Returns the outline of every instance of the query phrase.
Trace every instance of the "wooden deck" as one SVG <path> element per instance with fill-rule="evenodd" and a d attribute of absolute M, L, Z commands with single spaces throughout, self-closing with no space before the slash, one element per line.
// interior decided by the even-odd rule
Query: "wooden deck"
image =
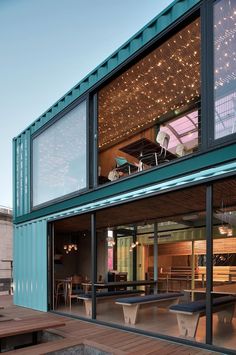
<path fill-rule="evenodd" d="M 216 353 L 201 349 L 161 340 L 149 337 L 115 329 L 82 321 L 56 315 L 48 313 L 44 313 L 12 305 L 9 296 L 0 296 L 0 303 L 4 305 L 4 310 L 0 312 L 8 317 L 22 319 L 23 322 L 30 318 L 40 322 L 46 319 L 51 322 L 58 321 L 65 323 L 64 327 L 50 329 L 52 333 L 62 336 L 64 338 L 8 352 L 6 354 L 36 355 L 45 354 L 55 351 L 70 348 L 75 346 L 86 345 L 105 351 L 115 355 L 156 355 L 154 354 L 168 355 L 172 354 L 179 355 L 189 355 L 218 354 Z M 5 327 L 4 323 L 12 321 L 0 322 L 0 331 Z M 2 297 L 6 298 L 2 302 Z"/>

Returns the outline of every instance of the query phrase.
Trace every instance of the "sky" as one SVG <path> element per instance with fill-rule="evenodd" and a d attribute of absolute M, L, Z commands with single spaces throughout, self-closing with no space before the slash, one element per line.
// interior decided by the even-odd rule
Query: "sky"
<path fill-rule="evenodd" d="M 20 133 L 85 76 L 145 25 L 161 11 L 173 1 L 165 0 L 161 1 L 155 0 L 0 0 L 0 131 L 0 205 L 12 207 L 12 138 Z"/>

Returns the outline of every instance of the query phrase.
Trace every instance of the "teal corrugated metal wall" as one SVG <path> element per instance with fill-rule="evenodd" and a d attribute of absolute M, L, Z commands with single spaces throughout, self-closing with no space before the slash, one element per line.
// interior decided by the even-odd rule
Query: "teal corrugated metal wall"
<path fill-rule="evenodd" d="M 27 131 L 14 141 L 13 152 L 16 155 L 13 159 L 15 166 L 13 167 L 14 175 L 14 188 L 16 189 L 14 193 L 13 207 L 14 213 L 14 217 L 19 216 L 26 214 L 30 212 L 30 131 Z"/>
<path fill-rule="evenodd" d="M 13 159 L 15 162 L 14 174 L 16 191 L 14 197 L 14 218 L 30 213 L 30 136 L 34 133 L 57 114 L 64 109 L 71 103 L 109 74 L 116 68 L 158 35 L 169 26 L 182 16 L 194 6 L 202 0 L 175 0 L 172 4 L 159 14 L 143 28 L 89 74 L 42 115 L 20 135 L 14 141 L 16 145 L 15 151 L 16 157 Z"/>
<path fill-rule="evenodd" d="M 28 223 L 23 225 L 15 226 L 14 231 L 14 267 L 13 271 L 14 287 L 14 304 L 42 311 L 47 311 L 47 227 L 46 220 L 41 220 Z"/>
<path fill-rule="evenodd" d="M 166 9 L 159 14 L 144 27 L 126 42 L 90 73 L 43 114 L 27 128 L 32 133 L 33 133 L 57 114 L 65 108 L 72 102 L 90 89 L 101 80 L 103 79 L 115 69 L 145 45 L 152 40 L 164 30 L 197 4 L 202 0 L 176 0 L 169 5 Z M 27 130 L 22 133 L 23 135 Z"/>

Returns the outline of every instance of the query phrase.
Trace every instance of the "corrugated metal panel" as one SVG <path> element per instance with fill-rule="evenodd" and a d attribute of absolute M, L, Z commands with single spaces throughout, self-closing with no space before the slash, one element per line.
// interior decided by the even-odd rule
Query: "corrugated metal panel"
<path fill-rule="evenodd" d="M 176 0 L 159 14 L 143 28 L 132 37 L 115 52 L 91 72 L 73 88 L 68 92 L 42 115 L 29 127 L 31 133 L 33 133 L 44 124 L 54 117 L 58 113 L 83 94 L 102 79 L 104 79 L 110 72 L 116 68 L 136 52 L 153 39 L 169 26 L 182 16 L 194 6 L 202 0 Z"/>
<path fill-rule="evenodd" d="M 92 203 L 89 203 L 74 209 L 50 216 L 48 216 L 48 219 L 56 219 L 60 217 L 68 217 L 72 215 L 79 214 L 114 205 L 115 204 L 127 201 L 131 201 L 136 198 L 142 198 L 150 196 L 154 193 L 165 191 L 175 187 L 183 187 L 193 183 L 204 182 L 209 181 L 209 179 L 222 177 L 226 174 L 231 173 L 236 173 L 236 162 L 233 163 L 221 165 L 220 166 L 208 169 L 195 173 L 180 177 L 180 178 L 173 179 L 160 183 L 142 188 L 126 193 L 119 194 L 109 198 L 99 200 Z"/>
<path fill-rule="evenodd" d="M 46 220 L 41 220 L 14 227 L 14 267 L 13 271 L 14 287 L 14 304 L 42 311 L 47 311 L 47 235 Z"/>
<path fill-rule="evenodd" d="M 13 142 L 15 147 L 13 154 L 16 156 L 12 159 L 15 163 L 14 178 L 14 188 L 16 188 L 16 195 L 14 195 L 14 212 L 15 216 L 20 216 L 26 214 L 30 212 L 30 131 L 28 130 Z"/>
<path fill-rule="evenodd" d="M 65 211 L 49 215 L 44 219 L 48 221 L 67 217 L 79 214 L 90 212 L 99 209 L 111 206 L 115 204 L 120 203 L 127 201 L 131 201 L 136 198 L 142 198 L 151 196 L 153 193 L 164 192 L 172 188 L 189 186 L 191 184 L 203 183 L 215 178 L 215 179 L 224 178 L 224 175 L 229 174 L 236 174 L 236 161 L 228 164 L 223 164 L 213 168 L 203 170 L 199 172 L 183 176 L 173 179 L 168 180 L 160 183 L 149 185 L 143 188 L 139 188 L 130 192 L 124 193 L 120 193 L 109 198 L 105 198 L 94 201 L 94 202 L 85 204 L 76 208 L 68 209 Z"/>

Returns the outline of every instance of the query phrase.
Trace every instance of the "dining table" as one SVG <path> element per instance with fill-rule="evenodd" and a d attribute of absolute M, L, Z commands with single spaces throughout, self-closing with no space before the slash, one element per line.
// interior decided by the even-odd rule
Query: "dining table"
<path fill-rule="evenodd" d="M 144 164 L 153 166 L 158 164 L 158 157 L 161 153 L 163 149 L 160 144 L 147 138 L 143 137 L 120 148 L 120 152 L 121 151 L 132 156 L 140 161 Z M 176 159 L 176 155 L 171 152 L 167 149 L 166 152 L 165 159 L 169 161 L 170 160 Z"/>
<path fill-rule="evenodd" d="M 154 285 L 157 284 L 157 281 L 151 280 L 136 280 L 132 281 L 122 281 L 104 282 L 97 282 L 93 284 L 97 287 L 104 288 L 106 288 L 110 286 L 127 286 L 125 287 L 134 286 L 150 285 Z"/>
<path fill-rule="evenodd" d="M 124 288 L 131 287 L 144 286 L 148 286 L 153 285 L 154 287 L 154 292 L 157 293 L 157 289 L 158 281 L 150 280 L 136 280 L 132 281 L 125 281 L 105 282 L 95 282 L 94 285 L 96 288 L 97 289 L 112 289 L 121 287 Z M 85 293 L 87 293 L 91 290 L 92 284 L 92 283 L 91 281 L 89 282 L 83 282 L 82 285 Z"/>
<path fill-rule="evenodd" d="M 236 283 L 230 283 L 228 284 L 221 285 L 215 286 L 213 286 L 211 294 L 219 294 L 232 295 L 236 296 Z M 184 292 L 191 293 L 206 293 L 206 288 L 198 288 L 194 289 L 184 290 Z"/>

